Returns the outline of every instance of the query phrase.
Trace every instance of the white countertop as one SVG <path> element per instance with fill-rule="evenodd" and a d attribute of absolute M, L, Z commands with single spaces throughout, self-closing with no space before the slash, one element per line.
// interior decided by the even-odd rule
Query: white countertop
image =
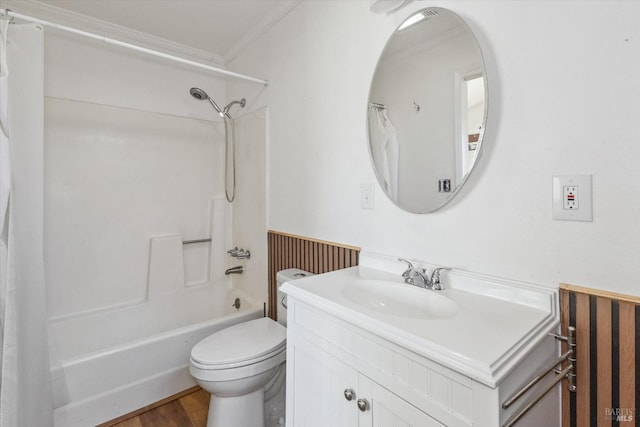
<path fill-rule="evenodd" d="M 348 286 L 367 280 L 387 281 L 406 287 L 399 274 L 360 266 L 309 277 L 282 284 L 281 290 L 289 296 L 314 306 L 324 311 L 491 387 L 495 387 L 517 362 L 529 352 L 547 333 L 556 329 L 559 322 L 557 307 L 557 290 L 470 274 L 453 270 L 443 273 L 444 291 L 417 289 L 422 292 L 434 292 L 452 300 L 459 308 L 451 317 L 436 319 L 421 319 L 382 314 L 346 298 L 343 291 Z"/>

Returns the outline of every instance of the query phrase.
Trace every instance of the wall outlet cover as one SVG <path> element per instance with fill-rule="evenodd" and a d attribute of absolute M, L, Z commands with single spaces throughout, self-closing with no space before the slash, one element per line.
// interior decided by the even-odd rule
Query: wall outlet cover
<path fill-rule="evenodd" d="M 361 184 L 361 209 L 374 209 L 374 188 L 373 184 L 367 183 L 369 184 Z"/>
<path fill-rule="evenodd" d="M 593 221 L 592 214 L 592 175 L 565 175 L 563 176 L 553 176 L 553 219 L 575 221 Z"/>

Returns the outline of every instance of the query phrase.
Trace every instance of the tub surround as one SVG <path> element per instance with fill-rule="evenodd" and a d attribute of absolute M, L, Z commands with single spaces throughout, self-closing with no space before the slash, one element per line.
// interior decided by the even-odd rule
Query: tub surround
<path fill-rule="evenodd" d="M 217 329 L 213 324 L 227 315 L 236 296 L 242 298 L 242 310 L 252 305 L 253 318 L 262 316 L 266 295 L 265 182 L 253 177 L 265 175 L 267 111 L 262 109 L 237 118 L 238 154 L 244 165 L 237 170 L 238 194 L 233 207 L 223 199 L 223 126 L 206 106 L 193 102 L 187 88 L 199 85 L 217 99 L 225 99 L 224 82 L 170 65 L 158 67 L 155 61 L 48 33 L 47 42 L 45 117 L 45 253 L 55 425 L 64 427 L 94 425 L 163 398 L 196 384 L 187 370 L 190 347 Z M 236 245 L 253 249 L 242 279 L 223 275 L 232 260 L 225 251 Z M 130 76 L 152 76 L 125 89 Z M 183 245 L 184 241 L 212 238 L 211 242 Z"/>

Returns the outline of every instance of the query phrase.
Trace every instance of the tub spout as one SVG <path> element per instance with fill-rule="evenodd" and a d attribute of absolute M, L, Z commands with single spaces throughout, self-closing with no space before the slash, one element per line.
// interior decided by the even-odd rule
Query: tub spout
<path fill-rule="evenodd" d="M 242 266 L 236 266 L 231 268 L 230 268 L 225 271 L 225 275 L 236 274 L 242 274 L 244 270 L 244 267 Z"/>

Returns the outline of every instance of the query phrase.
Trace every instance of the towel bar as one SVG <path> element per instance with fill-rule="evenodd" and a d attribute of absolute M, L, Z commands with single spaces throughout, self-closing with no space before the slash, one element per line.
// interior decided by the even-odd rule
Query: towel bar
<path fill-rule="evenodd" d="M 502 408 L 506 409 L 512 405 L 516 401 L 542 379 L 553 370 L 560 364 L 566 360 L 570 357 L 573 351 L 569 350 L 551 364 L 548 365 L 534 376 L 531 381 L 521 388 L 518 392 L 513 395 L 502 404 Z"/>
<path fill-rule="evenodd" d="M 559 372 L 559 374 L 547 387 L 547 388 L 538 394 L 525 406 L 515 415 L 502 425 L 502 427 L 512 427 L 550 391 L 563 379 L 568 376 L 570 372 L 574 369 L 574 365 L 570 365 L 566 367 L 566 368 Z"/>
<path fill-rule="evenodd" d="M 566 342 L 569 350 L 563 354 L 551 364 L 548 365 L 537 373 L 528 383 L 523 386 L 502 404 L 502 408 L 506 409 L 528 392 L 532 387 L 553 371 L 557 376 L 546 388 L 537 394 L 501 427 L 511 427 L 516 423 L 565 377 L 568 381 L 568 389 L 572 392 L 576 392 L 576 328 L 569 325 L 567 337 L 554 333 L 550 334 L 557 340 Z M 560 365 L 568 359 L 568 365 L 563 369 L 556 369 L 556 366 Z"/>

